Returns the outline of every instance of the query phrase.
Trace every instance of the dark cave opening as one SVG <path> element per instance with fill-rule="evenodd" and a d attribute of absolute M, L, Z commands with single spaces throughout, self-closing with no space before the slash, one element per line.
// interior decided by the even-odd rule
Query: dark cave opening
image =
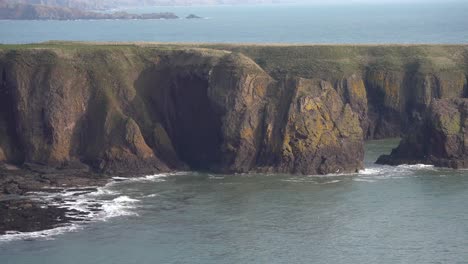
<path fill-rule="evenodd" d="M 207 94 L 209 85 L 207 79 L 197 76 L 189 75 L 175 77 L 169 86 L 168 98 L 164 98 L 170 101 L 172 112 L 165 125 L 175 149 L 180 160 L 189 165 L 191 169 L 198 170 L 209 170 L 216 166 L 220 161 L 220 148 L 222 140 L 221 131 L 221 116 L 213 107 Z"/>
<path fill-rule="evenodd" d="M 7 73 L 5 69 L 2 69 L 0 88 L 0 124 L 2 127 L 0 130 L 0 137 L 5 137 L 0 139 L 0 144 L 2 144 L 5 149 L 7 156 L 7 161 L 12 163 L 19 164 L 24 163 L 24 155 L 22 145 L 20 139 L 16 130 L 17 128 L 17 115 L 15 110 L 15 106 L 13 92 L 14 91 L 8 82 Z"/>

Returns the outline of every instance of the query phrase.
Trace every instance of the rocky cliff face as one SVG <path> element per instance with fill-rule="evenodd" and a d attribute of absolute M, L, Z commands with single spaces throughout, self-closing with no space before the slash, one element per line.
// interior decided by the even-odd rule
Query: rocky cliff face
<path fill-rule="evenodd" d="M 0 48 L 0 160 L 18 165 L 31 166 L 40 164 L 57 168 L 74 168 L 114 174 L 139 173 L 187 169 L 233 172 L 253 171 L 316 174 L 352 172 L 362 168 L 364 138 L 380 138 L 396 136 L 406 132 L 410 124 L 422 119 L 425 110 L 435 98 L 457 98 L 466 96 L 468 49 L 464 46 L 417 46 L 385 47 L 307 46 L 165 45 L 97 45 L 64 43 Z"/>
<path fill-rule="evenodd" d="M 406 129 L 414 122 L 418 120 L 433 99 L 454 98 L 466 97 L 467 93 L 468 59 L 468 46 L 463 45 L 338 45 L 280 46 L 242 45 L 205 45 L 211 48 L 220 48 L 240 52 L 250 57 L 259 64 L 262 68 L 276 79 L 291 75 L 306 78 L 317 78 L 330 82 L 338 92 L 345 103 L 349 103 L 353 110 L 358 114 L 364 134 L 365 139 L 376 139 L 399 136 L 406 133 Z"/>
<path fill-rule="evenodd" d="M 145 49 L 137 48 L 115 49 L 98 48 L 75 51 L 46 49 L 6 50 L 2 53 L 0 61 L 1 84 L 0 89 L 0 147 L 1 161 L 21 165 L 40 164 L 57 168 L 89 169 L 110 174 L 147 173 L 177 169 L 193 169 L 235 172 L 262 171 L 308 173 L 352 172 L 362 167 L 363 148 L 362 133 L 358 116 L 341 98 L 330 83 L 315 79 L 291 78 L 276 80 L 249 58 L 241 54 L 204 49 L 178 50 Z"/>
<path fill-rule="evenodd" d="M 468 122 L 467 118 L 468 110 L 468 99 L 441 99 L 439 100 L 433 100 L 422 121 L 414 125 L 411 130 L 404 138 L 398 147 L 392 151 L 391 155 L 384 155 L 379 158 L 377 162 L 381 164 L 399 165 L 400 164 L 418 164 L 416 163 L 431 164 L 442 167 L 463 168 L 468 168 Z"/>

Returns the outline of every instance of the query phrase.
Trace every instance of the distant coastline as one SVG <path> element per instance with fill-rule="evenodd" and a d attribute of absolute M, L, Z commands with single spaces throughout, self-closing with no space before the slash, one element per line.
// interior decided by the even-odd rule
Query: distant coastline
<path fill-rule="evenodd" d="M 171 12 L 164 12 L 140 14 L 133 14 L 121 11 L 120 12 L 104 13 L 81 10 L 81 9 L 56 6 L 51 6 L 31 4 L 0 4 L 0 19 L 5 20 L 93 20 L 114 19 L 123 20 L 138 19 L 142 20 L 153 19 L 178 19 L 179 17 L 175 14 Z M 202 18 L 192 14 L 187 18 L 192 19 Z"/>
<path fill-rule="evenodd" d="M 61 1 L 53 0 L 0 0 L 0 7 L 7 4 L 12 5 L 18 4 L 27 5 L 40 5 L 52 7 L 58 7 L 76 9 L 90 11 L 107 11 L 130 8 L 141 7 L 156 7 L 191 6 L 209 6 L 232 5 L 245 5 L 290 3 L 290 1 L 274 0 L 147 0 L 138 2 L 134 0 L 103 0 L 99 1 L 91 0 L 59 0 Z"/>

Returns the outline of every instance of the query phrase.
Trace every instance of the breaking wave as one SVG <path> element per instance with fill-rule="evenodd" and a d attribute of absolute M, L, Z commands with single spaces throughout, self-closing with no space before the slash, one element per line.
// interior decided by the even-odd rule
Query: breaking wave
<path fill-rule="evenodd" d="M 12 231 L 0 236 L 0 243 L 8 241 L 21 240 L 51 239 L 55 236 L 65 233 L 80 230 L 88 223 L 103 221 L 107 221 L 112 218 L 126 216 L 138 216 L 136 210 L 139 206 L 140 200 L 131 197 L 122 193 L 116 188 L 119 184 L 129 182 L 161 182 L 166 180 L 166 177 L 174 174 L 158 174 L 134 178 L 118 177 L 113 177 L 111 182 L 102 187 L 95 187 L 95 186 L 65 189 L 55 188 L 62 191 L 52 193 L 46 192 L 30 192 L 26 197 L 32 200 L 43 202 L 49 206 L 68 209 L 66 215 L 74 219 L 69 223 L 59 225 L 52 229 L 30 232 L 22 232 Z"/>
<path fill-rule="evenodd" d="M 437 170 L 433 165 L 418 164 L 412 165 L 405 165 L 394 166 L 382 165 L 377 165 L 359 171 L 357 175 L 353 180 L 359 182 L 376 182 L 377 180 L 392 179 L 399 179 L 410 176 L 415 176 L 417 173 Z"/>

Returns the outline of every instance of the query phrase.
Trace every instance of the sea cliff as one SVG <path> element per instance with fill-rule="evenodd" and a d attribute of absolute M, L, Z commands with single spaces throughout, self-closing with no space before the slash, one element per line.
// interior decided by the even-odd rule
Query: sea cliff
<path fill-rule="evenodd" d="M 76 169 L 114 175 L 133 173 L 137 174 L 190 169 L 224 172 L 247 172 L 251 171 L 314 174 L 353 172 L 363 167 L 363 139 L 400 136 L 413 121 L 418 120 L 434 98 L 457 98 L 466 96 L 468 46 L 414 45 L 363 46 L 315 45 L 263 45 L 115 44 L 48 43 L 32 45 L 0 46 L 0 161 L 22 167 L 44 166 L 59 169 Z"/>

